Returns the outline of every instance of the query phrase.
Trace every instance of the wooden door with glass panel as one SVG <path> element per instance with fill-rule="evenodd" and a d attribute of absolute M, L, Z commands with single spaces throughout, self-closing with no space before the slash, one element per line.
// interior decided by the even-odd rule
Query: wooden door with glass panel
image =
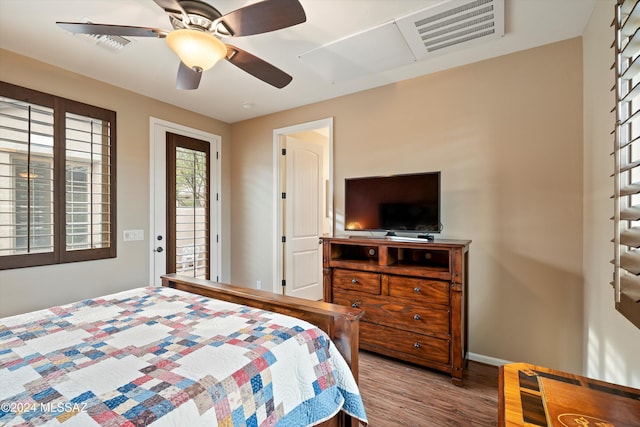
<path fill-rule="evenodd" d="M 167 240 L 166 244 L 167 256 L 167 273 L 176 273 L 187 276 L 206 279 L 210 279 L 210 192 L 209 143 L 196 139 L 167 132 Z"/>

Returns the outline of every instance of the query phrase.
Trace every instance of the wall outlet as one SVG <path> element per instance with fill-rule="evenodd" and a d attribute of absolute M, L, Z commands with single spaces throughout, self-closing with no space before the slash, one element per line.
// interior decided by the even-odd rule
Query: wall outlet
<path fill-rule="evenodd" d="M 144 230 L 124 230 L 123 233 L 123 241 L 140 241 L 144 240 Z"/>
<path fill-rule="evenodd" d="M 261 280 L 257 280 L 256 285 L 256 289 L 262 289 L 262 287 Z"/>

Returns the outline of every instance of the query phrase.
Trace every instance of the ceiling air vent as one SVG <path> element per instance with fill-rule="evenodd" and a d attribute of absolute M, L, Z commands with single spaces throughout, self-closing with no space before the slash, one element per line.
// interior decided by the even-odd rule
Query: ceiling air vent
<path fill-rule="evenodd" d="M 417 60 L 423 59 L 433 54 L 448 51 L 460 47 L 468 47 L 474 42 L 485 41 L 491 38 L 504 36 L 504 0 L 449 0 L 396 20 L 399 29 Z"/>
<path fill-rule="evenodd" d="M 115 52 L 119 51 L 131 42 L 131 40 L 120 36 L 114 35 L 83 34 L 79 34 L 83 37 L 91 41 L 95 44 L 110 51 Z M 82 22 L 89 24 L 92 24 L 93 22 L 85 18 Z"/>

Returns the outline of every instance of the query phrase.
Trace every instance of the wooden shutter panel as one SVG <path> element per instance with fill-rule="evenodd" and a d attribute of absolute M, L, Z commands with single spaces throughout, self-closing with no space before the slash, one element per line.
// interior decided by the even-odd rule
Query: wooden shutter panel
<path fill-rule="evenodd" d="M 614 271 L 615 307 L 620 313 L 640 328 L 640 165 L 640 90 L 640 13 L 640 6 L 637 0 L 618 0 L 615 9 L 614 25 L 615 29 L 615 63 L 616 83 L 614 87 L 616 94 L 616 119 L 614 153 L 615 162 L 614 187 Z"/>

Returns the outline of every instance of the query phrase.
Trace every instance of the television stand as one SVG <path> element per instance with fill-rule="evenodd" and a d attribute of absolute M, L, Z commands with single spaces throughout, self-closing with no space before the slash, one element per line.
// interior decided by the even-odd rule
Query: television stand
<path fill-rule="evenodd" d="M 364 239 L 383 240 L 415 242 L 424 242 L 426 241 L 431 242 L 435 242 L 435 237 L 431 234 L 420 234 L 415 237 L 403 236 L 399 236 L 392 232 L 384 235 L 372 236 L 349 235 L 348 238 L 353 239 Z"/>
<path fill-rule="evenodd" d="M 431 241 L 435 240 L 433 235 L 428 233 L 423 233 L 425 234 L 418 234 L 415 238 L 409 237 L 409 239 L 416 239 L 414 238 L 421 239 L 426 239 L 427 241 Z M 397 236 L 396 232 L 392 231 L 387 231 L 384 237 L 400 237 L 402 236 Z"/>
<path fill-rule="evenodd" d="M 467 359 L 468 325 L 467 309 L 469 240 L 448 240 L 440 239 L 430 242 L 423 238 L 411 238 L 388 236 L 373 238 L 351 236 L 347 238 L 322 237 L 323 252 L 324 301 L 364 309 L 360 325 L 360 348 L 450 373 L 453 384 L 461 385 Z"/>
<path fill-rule="evenodd" d="M 425 234 L 419 234 L 417 237 L 421 239 L 426 239 L 428 241 L 434 241 L 434 236 L 432 234 L 428 234 L 429 233 Z"/>

